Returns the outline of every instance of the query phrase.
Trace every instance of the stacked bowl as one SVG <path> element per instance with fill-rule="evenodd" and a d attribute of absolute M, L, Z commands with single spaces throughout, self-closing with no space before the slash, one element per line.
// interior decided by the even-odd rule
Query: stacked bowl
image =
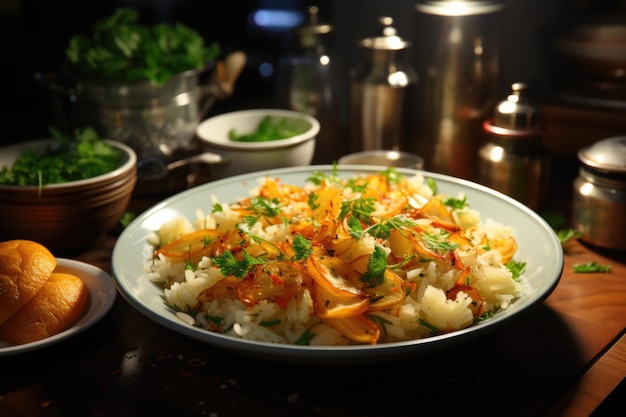
<path fill-rule="evenodd" d="M 12 239 L 26 239 L 36 241 L 46 246 L 56 255 L 70 254 L 86 248 L 117 225 L 128 206 L 136 181 L 136 168 L 137 156 L 131 148 L 119 142 L 109 140 L 108 143 L 122 151 L 124 156 L 116 168 L 110 172 L 91 178 L 41 186 L 0 185 L 0 241 Z M 41 153 L 54 144 L 55 139 L 41 139 L 7 146 L 0 149 L 0 168 L 11 167 L 16 159 L 28 148 Z"/>

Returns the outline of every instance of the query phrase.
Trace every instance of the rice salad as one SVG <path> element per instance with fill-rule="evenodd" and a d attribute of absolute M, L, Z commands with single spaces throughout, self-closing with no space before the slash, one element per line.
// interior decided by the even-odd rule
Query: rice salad
<path fill-rule="evenodd" d="M 210 331 L 245 339 L 272 343 L 320 346 L 388 343 L 419 339 L 466 328 L 510 306 L 523 293 L 525 263 L 514 259 L 517 247 L 512 228 L 490 219 L 481 219 L 480 213 L 472 208 L 465 195 L 450 196 L 438 194 L 436 182 L 420 173 L 406 175 L 389 168 L 383 171 L 344 179 L 335 175 L 314 171 L 303 186 L 282 183 L 279 178 L 261 177 L 248 196 L 237 201 L 223 202 L 213 195 L 205 208 L 197 208 L 195 220 L 180 216 L 163 224 L 149 236 L 149 242 L 154 248 L 153 258 L 145 262 L 146 278 L 163 287 L 162 297 L 168 308 L 184 322 Z"/>

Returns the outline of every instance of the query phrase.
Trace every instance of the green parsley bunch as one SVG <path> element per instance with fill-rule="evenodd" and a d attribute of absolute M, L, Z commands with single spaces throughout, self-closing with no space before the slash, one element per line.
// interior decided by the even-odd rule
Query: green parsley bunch
<path fill-rule="evenodd" d="M 66 49 L 66 62 L 70 73 L 84 76 L 125 80 L 148 80 L 161 85 L 174 75 L 185 71 L 203 68 L 208 62 L 219 54 L 219 45 L 215 42 L 207 46 L 198 32 L 180 23 L 171 24 L 163 23 L 153 26 L 147 26 L 139 23 L 139 14 L 137 10 L 126 7 L 120 7 L 111 15 L 97 21 L 90 36 L 79 34 L 72 37 Z"/>

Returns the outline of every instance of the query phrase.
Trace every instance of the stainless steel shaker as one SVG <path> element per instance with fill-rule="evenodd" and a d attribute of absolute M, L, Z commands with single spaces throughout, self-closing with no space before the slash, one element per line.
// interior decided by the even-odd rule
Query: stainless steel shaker
<path fill-rule="evenodd" d="M 349 151 L 350 143 L 347 137 L 347 107 L 345 100 L 347 89 L 343 87 L 341 76 L 343 72 L 340 61 L 332 51 L 332 39 L 333 25 L 323 20 L 319 15 L 318 6 L 310 6 L 306 9 L 307 19 L 302 24 L 294 28 L 283 41 L 281 55 L 279 62 L 275 95 L 275 103 L 277 107 L 300 111 L 316 117 L 320 121 L 321 129 L 317 139 L 313 163 L 330 163 Z"/>
<path fill-rule="evenodd" d="M 626 250 L 626 136 L 619 136 L 602 140 L 577 152 L 580 162 L 579 175 L 573 182 L 572 220 L 573 226 L 581 235 L 581 240 L 601 248 L 621 250 Z"/>
<path fill-rule="evenodd" d="M 476 155 L 483 120 L 488 117 L 500 94 L 500 42 L 502 2 L 490 0 L 421 0 L 416 3 L 415 36 L 415 66 L 420 78 L 416 96 L 417 110 L 413 118 L 415 122 L 414 147 L 412 151 L 423 156 L 425 160 L 425 169 L 467 179 L 474 179 Z"/>
<path fill-rule="evenodd" d="M 404 149 L 408 139 L 410 112 L 411 86 L 417 82 L 417 74 L 404 59 L 402 52 L 411 44 L 398 35 L 391 17 L 379 17 L 380 31 L 375 36 L 363 39 L 358 44 L 365 52 L 363 61 L 350 71 L 350 111 L 352 146 L 354 150 L 365 150 L 388 149 L 397 150 Z"/>
<path fill-rule="evenodd" d="M 496 106 L 493 117 L 484 121 L 483 125 L 485 142 L 478 151 L 477 181 L 514 198 L 535 210 L 543 208 L 547 199 L 550 159 L 549 151 L 542 142 L 542 131 L 540 111 L 528 99 L 528 86 L 524 83 L 514 83 L 511 88 L 511 94 Z"/>

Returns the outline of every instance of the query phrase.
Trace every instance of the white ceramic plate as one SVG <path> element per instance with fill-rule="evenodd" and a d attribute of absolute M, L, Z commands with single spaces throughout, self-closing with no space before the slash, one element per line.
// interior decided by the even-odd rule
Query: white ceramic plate
<path fill-rule="evenodd" d="M 413 341 L 364 346 L 320 347 L 265 343 L 245 340 L 211 332 L 185 324 L 166 308 L 161 297 L 162 290 L 143 276 L 143 261 L 150 258 L 152 249 L 147 243 L 148 236 L 162 224 L 180 215 L 194 220 L 196 209 L 201 208 L 206 214 L 211 208 L 211 195 L 216 195 L 220 201 L 234 201 L 249 195 L 249 190 L 258 185 L 257 179 L 266 175 L 280 178 L 283 183 L 303 185 L 313 171 L 323 171 L 330 175 L 333 167 L 329 165 L 278 169 L 242 175 L 199 186 L 171 197 L 138 216 L 121 234 L 113 251 L 112 270 L 118 290 L 128 302 L 148 317 L 169 328 L 184 335 L 231 351 L 275 360 L 300 361 L 316 360 L 348 362 L 397 358 L 407 355 L 413 356 L 434 351 L 449 345 L 458 343 L 505 323 L 514 316 L 544 300 L 556 287 L 563 269 L 563 251 L 559 240 L 548 224 L 532 210 L 505 195 L 477 184 L 443 175 L 425 172 L 426 176 L 435 179 L 441 193 L 456 196 L 460 192 L 464 192 L 471 207 L 479 211 L 482 219 L 491 218 L 515 229 L 519 249 L 515 259 L 528 262 L 525 274 L 530 288 L 507 309 L 476 325 L 456 332 Z M 376 173 L 384 168 L 373 166 L 347 166 L 338 167 L 338 174 L 343 177 L 352 177 L 358 173 Z M 412 169 L 396 168 L 400 173 L 415 174 Z"/>
<path fill-rule="evenodd" d="M 112 307 L 117 294 L 116 288 L 110 275 L 101 269 L 89 264 L 74 260 L 61 258 L 57 258 L 57 264 L 55 271 L 73 274 L 81 278 L 88 288 L 89 294 L 89 299 L 85 311 L 75 325 L 68 329 L 51 337 L 39 341 L 21 345 L 12 345 L 0 340 L 0 357 L 23 353 L 43 348 L 76 335 L 91 327 L 103 317 Z"/>

